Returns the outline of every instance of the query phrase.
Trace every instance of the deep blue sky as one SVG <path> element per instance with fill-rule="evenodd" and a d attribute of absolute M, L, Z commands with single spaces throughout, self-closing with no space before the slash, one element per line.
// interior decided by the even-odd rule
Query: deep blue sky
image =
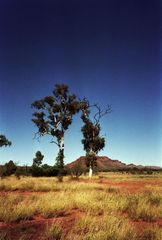
<path fill-rule="evenodd" d="M 45 156 L 44 162 L 52 165 L 57 154 L 57 147 L 49 143 L 50 139 L 45 137 L 41 139 L 40 143 L 33 139 L 36 128 L 31 121 L 32 112 L 31 103 L 35 100 L 51 94 L 55 83 L 65 83 L 69 85 L 71 91 L 82 97 L 86 96 L 91 102 L 98 102 L 102 106 L 108 104 L 112 105 L 113 112 L 105 117 L 102 121 L 102 134 L 106 136 L 106 147 L 99 155 L 106 155 L 114 159 L 118 159 L 126 163 L 131 163 L 147 165 L 162 165 L 162 153 L 161 149 L 162 139 L 161 92 L 162 88 L 161 81 L 161 22 L 162 8 L 159 0 L 78 0 L 61 0 L 22 0 L 0 0 L 0 132 L 8 137 L 13 143 L 11 148 L 0 148 L 0 163 L 4 163 L 11 159 L 20 164 L 31 164 L 36 151 L 40 149 Z M 71 161 L 84 154 L 83 148 L 81 144 L 81 135 L 80 131 L 81 123 L 78 115 L 66 134 L 65 147 L 66 163 Z"/>

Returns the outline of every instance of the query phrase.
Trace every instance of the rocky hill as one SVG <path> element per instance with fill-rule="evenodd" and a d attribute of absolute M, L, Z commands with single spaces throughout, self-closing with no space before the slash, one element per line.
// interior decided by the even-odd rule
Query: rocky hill
<path fill-rule="evenodd" d="M 116 170 L 127 169 L 131 169 L 135 168 L 140 169 L 147 168 L 155 170 L 157 170 L 161 169 L 160 167 L 152 166 L 145 166 L 132 164 L 128 164 L 128 165 L 118 160 L 113 160 L 106 156 L 98 156 L 97 159 L 97 167 L 99 171 Z M 81 156 L 81 157 L 74 161 L 66 165 L 69 168 L 73 168 L 74 166 L 79 164 L 82 168 L 86 168 L 86 158 L 83 156 Z"/>

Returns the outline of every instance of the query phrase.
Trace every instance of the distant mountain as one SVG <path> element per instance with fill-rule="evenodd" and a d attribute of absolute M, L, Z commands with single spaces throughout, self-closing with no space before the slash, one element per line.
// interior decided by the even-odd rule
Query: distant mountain
<path fill-rule="evenodd" d="M 145 166 L 132 164 L 128 164 L 128 165 L 118 160 L 113 160 L 106 156 L 98 156 L 97 159 L 97 167 L 99 171 L 117 170 L 126 169 L 124 170 L 136 168 L 139 169 L 145 169 L 143 168 L 149 169 L 147 168 L 154 170 L 158 170 L 162 169 L 162 168 L 155 166 Z M 81 157 L 74 161 L 66 165 L 69 168 L 73 168 L 74 166 L 79 164 L 82 168 L 86 168 L 86 158 L 83 156 L 81 156 Z"/>

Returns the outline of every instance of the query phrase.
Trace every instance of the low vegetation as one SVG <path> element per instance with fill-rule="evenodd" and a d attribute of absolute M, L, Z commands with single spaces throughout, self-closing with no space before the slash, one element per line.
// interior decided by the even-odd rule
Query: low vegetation
<path fill-rule="evenodd" d="M 63 235 L 63 230 L 62 226 L 58 223 L 54 222 L 56 223 L 51 224 L 50 226 L 47 224 L 45 232 L 46 239 L 49 240 L 61 240 L 61 239 Z"/>
<path fill-rule="evenodd" d="M 90 182 L 85 176 L 78 181 L 72 180 L 67 176 L 62 183 L 59 183 L 57 178 L 43 178 L 25 177 L 18 179 L 15 177 L 10 177 L 0 180 L 0 222 L 7 224 L 16 224 L 25 223 L 26 220 L 30 221 L 34 220 L 36 216 L 41 216 L 46 222 L 46 226 L 44 232 L 44 239 L 76 240 L 126 240 L 130 239 L 135 240 L 158 240 L 162 239 L 162 229 L 160 223 L 162 220 L 162 188 L 160 184 L 162 181 L 161 175 L 155 177 L 156 179 L 145 178 L 145 185 L 142 190 L 136 191 L 124 191 L 125 181 L 130 184 L 137 183 L 143 183 L 143 179 L 120 174 L 110 174 L 106 176 L 97 176 Z M 64 226 L 64 219 L 68 218 L 74 214 L 73 221 L 66 231 L 66 223 Z M 3 230 L 0 234 L 0 239 L 10 239 Z M 144 223 L 147 225 L 140 232 L 136 224 Z M 49 219 L 55 219 L 52 223 L 48 222 Z M 56 220 L 61 218 L 61 222 Z M 21 238 L 24 239 L 22 234 Z"/>

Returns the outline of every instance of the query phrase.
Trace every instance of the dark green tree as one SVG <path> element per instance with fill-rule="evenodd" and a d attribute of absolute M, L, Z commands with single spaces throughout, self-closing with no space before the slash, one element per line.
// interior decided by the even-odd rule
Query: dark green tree
<path fill-rule="evenodd" d="M 65 133 L 71 124 L 73 119 L 73 117 L 80 109 L 80 105 L 75 94 L 69 94 L 69 89 L 67 85 L 63 84 L 56 84 L 52 94 L 51 96 L 47 96 L 40 100 L 33 102 L 32 106 L 38 110 L 33 114 L 33 118 L 32 120 L 37 127 L 38 127 L 38 132 L 36 133 L 40 136 L 48 135 L 52 136 L 52 140 L 51 142 L 56 144 L 57 145 L 59 149 L 57 159 L 57 166 L 59 167 L 60 171 L 60 175 L 62 174 L 64 166 L 64 137 Z"/>
<path fill-rule="evenodd" d="M 9 146 L 11 146 L 12 142 L 11 144 L 11 141 L 8 140 L 5 136 L 6 135 L 0 135 L 0 147 L 6 146 L 4 147 Z"/>
<path fill-rule="evenodd" d="M 36 167 L 40 167 L 42 164 L 42 160 L 43 162 L 44 155 L 41 155 L 43 154 L 39 151 L 37 151 L 35 155 L 35 158 L 33 160 L 33 165 L 38 166 Z"/>
<path fill-rule="evenodd" d="M 1 177 L 9 176 L 15 173 L 15 172 L 17 168 L 16 164 L 11 160 L 8 162 L 3 166 L 2 165 L 1 174 L 0 172 Z"/>
<path fill-rule="evenodd" d="M 41 176 L 43 175 L 43 171 L 41 167 L 44 156 L 40 151 L 37 151 L 35 155 L 35 159 L 34 157 L 32 167 L 31 169 L 32 175 L 38 177 L 36 176 Z"/>
<path fill-rule="evenodd" d="M 97 103 L 92 106 L 91 107 L 88 101 L 89 100 L 84 99 L 84 102 L 83 100 L 81 108 L 82 110 L 82 115 L 81 117 L 84 124 L 81 130 L 83 134 L 83 136 L 82 143 L 86 152 L 87 167 L 89 168 L 89 176 L 91 179 L 93 171 L 93 169 L 98 165 L 96 164 L 97 156 L 98 152 L 104 148 L 105 146 L 105 138 L 101 136 L 100 135 L 101 128 L 100 123 L 100 119 L 105 115 L 111 111 L 111 107 L 109 105 L 106 110 L 101 110 Z M 96 114 L 95 114 L 91 120 L 90 116 L 90 109 L 94 106 L 97 110 Z"/>

